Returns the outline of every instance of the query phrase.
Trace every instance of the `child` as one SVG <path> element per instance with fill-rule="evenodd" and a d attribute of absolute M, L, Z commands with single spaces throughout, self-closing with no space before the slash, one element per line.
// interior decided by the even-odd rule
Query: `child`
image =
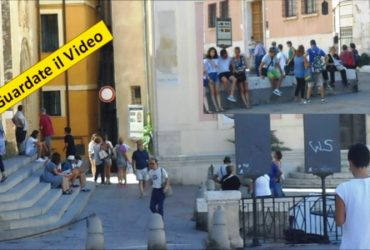
<path fill-rule="evenodd" d="M 64 139 L 65 145 L 64 150 L 66 153 L 66 158 L 71 155 L 75 156 L 76 154 L 76 150 L 74 141 L 74 137 L 71 134 L 71 128 L 69 127 L 65 127 L 64 132 L 65 130 L 65 135 Z"/>
<path fill-rule="evenodd" d="M 348 153 L 348 158 L 350 169 L 354 177 L 354 179 L 341 184 L 336 188 L 336 200 L 335 219 L 338 226 L 343 226 L 343 234 L 340 249 L 370 249 L 370 212 L 370 180 L 368 172 L 368 168 L 370 157 L 369 149 L 364 145 L 360 144 L 356 144 L 351 146 Z"/>

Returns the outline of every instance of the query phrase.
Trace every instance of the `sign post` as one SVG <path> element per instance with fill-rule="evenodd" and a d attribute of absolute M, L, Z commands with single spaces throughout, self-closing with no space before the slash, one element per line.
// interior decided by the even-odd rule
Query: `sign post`
<path fill-rule="evenodd" d="M 232 23 L 231 18 L 217 18 L 216 23 L 216 35 L 217 47 L 219 47 L 224 48 L 224 49 L 232 46 Z"/>
<path fill-rule="evenodd" d="M 323 222 L 324 236 L 323 243 L 330 243 L 328 235 L 326 196 L 326 185 L 325 181 L 326 177 L 341 170 L 340 138 L 339 115 L 326 115 L 310 114 L 304 116 L 304 121 L 305 165 L 305 170 L 307 173 L 311 173 L 320 177 L 322 185 L 323 209 Z"/>
<path fill-rule="evenodd" d="M 256 187 L 255 182 L 258 177 L 270 172 L 271 162 L 271 152 L 270 118 L 269 114 L 260 114 L 248 115 L 235 115 L 235 138 L 236 156 L 237 174 L 252 179 L 254 188 L 253 195 L 253 230 L 254 234 L 253 239 L 252 246 L 259 246 L 257 223 L 257 210 Z"/>

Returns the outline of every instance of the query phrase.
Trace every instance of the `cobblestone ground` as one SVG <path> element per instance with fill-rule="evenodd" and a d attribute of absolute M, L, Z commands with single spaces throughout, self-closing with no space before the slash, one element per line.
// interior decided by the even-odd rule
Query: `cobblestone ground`
<path fill-rule="evenodd" d="M 103 220 L 105 244 L 106 249 L 147 249 L 148 222 L 150 214 L 149 208 L 149 196 L 140 199 L 138 193 L 138 188 L 136 184 L 132 184 L 125 188 L 114 184 L 109 186 L 98 186 L 93 196 L 85 209 L 81 215 L 81 218 L 89 215 L 95 213 Z M 195 192 L 197 187 L 193 186 L 174 186 L 174 196 L 165 201 L 165 221 L 167 242 L 169 249 L 204 249 L 204 242 L 207 237 L 207 233 L 195 230 L 195 223 L 191 221 Z M 40 237 L 6 242 L 0 242 L 0 249 L 84 249 L 87 233 L 86 226 L 86 222 L 82 221 L 74 225 L 70 228 L 55 233 Z M 262 242 L 261 246 L 253 249 L 338 249 L 340 245 L 299 245 L 271 244 Z"/>

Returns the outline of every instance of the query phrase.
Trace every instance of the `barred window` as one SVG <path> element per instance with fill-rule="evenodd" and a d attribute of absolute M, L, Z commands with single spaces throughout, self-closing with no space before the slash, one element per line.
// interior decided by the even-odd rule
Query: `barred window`
<path fill-rule="evenodd" d="M 317 0 L 302 0 L 301 5 L 302 3 L 302 14 L 313 14 L 317 12 L 316 1 Z"/>
<path fill-rule="evenodd" d="M 228 18 L 229 16 L 229 1 L 227 0 L 220 2 L 220 17 L 223 18 Z"/>
<path fill-rule="evenodd" d="M 341 45 L 346 44 L 348 44 L 347 45 L 351 43 L 353 39 L 353 27 L 351 26 L 347 26 L 349 27 L 340 27 L 340 39 Z"/>
<path fill-rule="evenodd" d="M 208 7 L 208 27 L 210 28 L 214 28 L 216 25 L 216 16 L 217 12 L 216 14 L 217 7 L 216 3 L 212 4 L 209 4 Z"/>
<path fill-rule="evenodd" d="M 282 9 L 283 17 L 293 17 L 297 15 L 296 6 L 296 0 L 283 0 L 282 3 Z"/>

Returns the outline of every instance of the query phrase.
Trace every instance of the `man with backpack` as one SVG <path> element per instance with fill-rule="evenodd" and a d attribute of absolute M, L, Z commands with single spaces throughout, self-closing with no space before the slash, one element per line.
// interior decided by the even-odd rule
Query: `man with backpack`
<path fill-rule="evenodd" d="M 311 82 L 308 83 L 307 99 L 304 102 L 304 104 L 307 104 L 311 102 L 310 99 L 312 92 L 312 90 L 314 86 L 318 86 L 320 89 L 321 102 L 324 103 L 326 102 L 325 98 L 324 83 L 322 72 L 324 68 L 324 64 L 323 60 L 326 56 L 324 51 L 318 47 L 317 48 L 316 41 L 311 39 L 310 43 L 311 47 L 307 50 L 307 54 L 309 58 L 309 61 L 311 69 Z"/>

